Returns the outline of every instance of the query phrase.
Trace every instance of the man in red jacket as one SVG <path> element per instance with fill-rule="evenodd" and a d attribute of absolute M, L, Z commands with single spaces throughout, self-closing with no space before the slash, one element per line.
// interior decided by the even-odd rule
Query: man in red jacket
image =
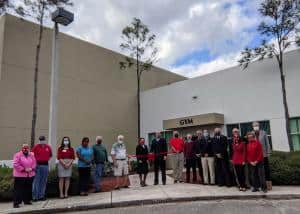
<path fill-rule="evenodd" d="M 264 170 L 263 161 L 263 151 L 261 143 L 257 140 L 255 138 L 255 133 L 253 132 L 248 132 L 247 135 L 248 142 L 247 147 L 247 161 L 249 164 L 250 174 L 252 182 L 252 192 L 258 192 L 260 187 L 263 192 L 267 192 Z"/>
<path fill-rule="evenodd" d="M 184 163 L 184 157 L 183 153 L 184 149 L 184 141 L 179 137 L 179 133 L 176 131 L 174 131 L 173 136 L 174 137 L 170 139 L 170 144 L 173 154 L 173 171 L 174 183 L 180 182 L 181 183 L 183 182 L 182 171 L 183 171 Z"/>
<path fill-rule="evenodd" d="M 46 139 L 45 136 L 40 136 L 39 139 L 39 143 L 35 145 L 32 149 L 32 151 L 34 154 L 35 158 L 37 162 L 36 173 L 36 175 L 33 182 L 33 201 L 44 200 L 46 200 L 45 193 L 46 188 L 49 169 L 48 163 L 52 156 L 52 151 L 50 146 L 46 143 Z"/>

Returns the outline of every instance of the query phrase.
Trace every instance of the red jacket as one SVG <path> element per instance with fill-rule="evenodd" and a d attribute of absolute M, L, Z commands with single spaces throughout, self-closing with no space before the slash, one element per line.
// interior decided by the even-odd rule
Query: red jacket
<path fill-rule="evenodd" d="M 172 150 L 172 152 L 176 153 L 177 152 L 183 152 L 184 148 L 184 141 L 180 138 L 172 138 L 171 140 L 170 138 L 170 143 Z"/>
<path fill-rule="evenodd" d="M 232 161 L 234 165 L 241 165 L 246 162 L 246 145 L 244 141 L 241 141 L 237 143 L 232 142 Z"/>
<path fill-rule="evenodd" d="M 259 162 L 263 161 L 263 151 L 262 146 L 260 142 L 256 140 L 254 140 L 249 142 L 248 141 L 247 148 L 247 161 L 250 162 Z"/>
<path fill-rule="evenodd" d="M 37 144 L 32 148 L 32 152 L 34 153 L 35 158 L 38 164 L 39 163 L 47 163 L 50 159 L 52 156 L 52 152 L 51 147 L 47 144 Z"/>
<path fill-rule="evenodd" d="M 184 144 L 184 155 L 185 159 L 190 159 L 188 160 L 195 158 L 195 143 L 194 141 L 188 142 L 186 141 Z"/>

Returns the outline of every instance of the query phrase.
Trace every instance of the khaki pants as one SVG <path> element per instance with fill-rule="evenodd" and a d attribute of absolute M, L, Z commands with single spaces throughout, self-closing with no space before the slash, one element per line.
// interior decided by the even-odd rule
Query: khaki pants
<path fill-rule="evenodd" d="M 173 176 L 175 181 L 183 181 L 183 177 L 182 175 L 184 164 L 184 157 L 183 153 L 174 153 L 173 156 Z"/>
<path fill-rule="evenodd" d="M 214 161 L 214 157 L 201 157 L 201 161 L 203 170 L 204 184 L 209 184 L 209 179 L 210 181 L 210 184 L 215 184 L 215 172 Z M 210 179 L 209 178 L 210 175 Z"/>

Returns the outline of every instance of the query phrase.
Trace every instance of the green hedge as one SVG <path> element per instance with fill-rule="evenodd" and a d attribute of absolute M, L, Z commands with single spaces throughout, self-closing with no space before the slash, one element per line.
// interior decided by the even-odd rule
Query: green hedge
<path fill-rule="evenodd" d="M 272 180 L 274 185 L 300 185 L 300 151 L 296 152 L 273 152 L 272 156 L 270 158 L 271 180 Z"/>

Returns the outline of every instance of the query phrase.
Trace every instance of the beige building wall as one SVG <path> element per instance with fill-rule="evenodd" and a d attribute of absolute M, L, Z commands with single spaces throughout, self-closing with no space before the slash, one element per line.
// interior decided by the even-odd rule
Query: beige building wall
<path fill-rule="evenodd" d="M 59 142 L 63 136 L 70 136 L 74 147 L 80 144 L 82 137 L 87 136 L 94 143 L 96 135 L 102 135 L 109 150 L 119 133 L 124 135 L 130 152 L 133 152 L 136 144 L 137 127 L 136 84 L 135 71 L 129 72 L 120 71 L 118 62 L 123 59 L 123 55 L 81 40 L 65 35 L 60 33 L 60 46 L 58 114 L 58 126 Z M 8 160 L 12 158 L 13 153 L 17 151 L 22 143 L 30 141 L 30 134 L 32 111 L 34 62 L 38 31 L 38 26 L 10 15 L 6 15 L 0 19 L 0 49 L 3 53 L 0 59 L 1 64 L 0 89 L 0 160 Z M 50 86 L 52 30 L 45 28 L 41 52 L 38 101 L 37 135 L 48 135 L 49 100 Z M 144 89 L 150 89 L 186 79 L 185 78 L 158 68 L 154 68 L 144 75 L 143 83 Z"/>

